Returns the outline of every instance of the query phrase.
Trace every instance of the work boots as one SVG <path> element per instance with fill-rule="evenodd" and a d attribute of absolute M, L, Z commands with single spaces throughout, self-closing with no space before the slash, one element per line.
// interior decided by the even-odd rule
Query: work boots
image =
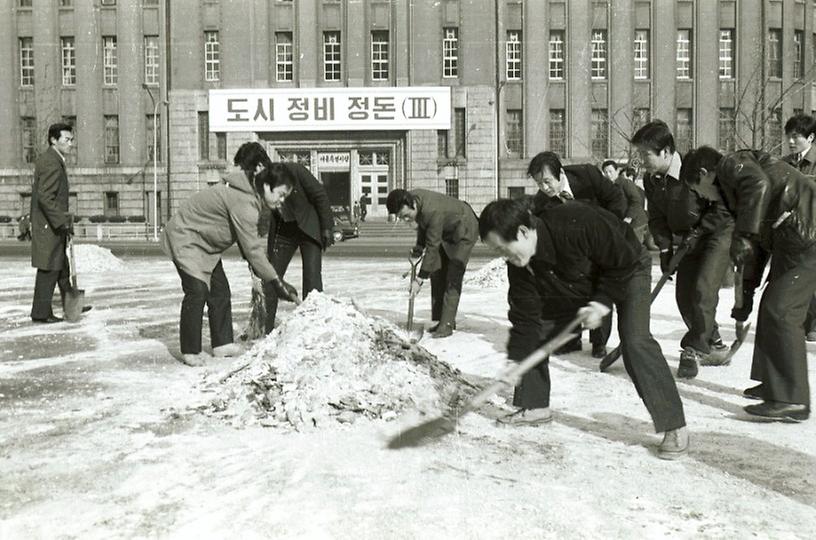
<path fill-rule="evenodd" d="M 455 322 L 460 296 L 459 291 L 447 290 L 444 296 L 441 315 L 439 322 L 433 334 L 433 338 L 443 338 L 451 336 L 455 327 Z"/>
<path fill-rule="evenodd" d="M 698 365 L 702 358 L 701 353 L 692 347 L 688 346 L 682 350 L 676 377 L 681 378 L 691 379 L 697 376 L 698 372 Z"/>

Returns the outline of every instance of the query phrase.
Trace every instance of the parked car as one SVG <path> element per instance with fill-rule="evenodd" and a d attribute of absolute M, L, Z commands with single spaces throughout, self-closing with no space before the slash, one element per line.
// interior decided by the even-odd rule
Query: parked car
<path fill-rule="evenodd" d="M 334 215 L 334 221 L 333 236 L 336 243 L 347 239 L 359 237 L 359 226 L 358 222 L 352 220 L 345 216 Z"/>

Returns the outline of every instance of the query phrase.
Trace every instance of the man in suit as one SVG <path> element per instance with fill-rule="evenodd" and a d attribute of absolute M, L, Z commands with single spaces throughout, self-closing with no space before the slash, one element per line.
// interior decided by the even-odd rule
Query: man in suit
<path fill-rule="evenodd" d="M 645 170 L 644 186 L 648 202 L 649 228 L 660 250 L 661 271 L 667 272 L 675 250 L 683 248 L 687 251 L 677 267 L 675 295 L 679 311 L 688 329 L 680 342 L 682 350 L 677 375 L 681 378 L 695 378 L 698 372 L 698 365 L 717 366 L 728 362 L 727 348 L 721 341 L 715 319 L 720 287 L 729 265 L 728 255 L 734 224 L 732 216 L 721 203 L 704 199 L 680 180 L 681 159 L 668 126 L 662 120 L 654 120 L 644 125 L 636 132 L 631 141 L 638 151 Z"/>
<path fill-rule="evenodd" d="M 597 327 L 614 304 L 618 310 L 618 325 L 626 370 L 652 418 L 656 431 L 665 433 L 657 455 L 664 459 L 678 459 L 687 453 L 689 442 L 681 399 L 659 344 L 650 333 L 650 310 L 651 258 L 630 228 L 606 210 L 573 202 L 550 207 L 538 216 L 532 216 L 523 202 L 502 199 L 488 204 L 479 218 L 479 233 L 485 243 L 508 261 L 508 291 L 510 331 L 507 349 L 509 359 L 520 361 L 560 331 L 566 321 L 581 315 L 585 327 Z M 547 359 L 524 375 L 515 390 L 514 405 L 520 408 L 500 421 L 513 425 L 533 425 L 548 422 L 552 417 L 549 407 L 550 385 Z M 541 320 L 549 322 L 546 333 L 541 335 Z"/>
<path fill-rule="evenodd" d="M 283 278 L 296 249 L 300 249 L 302 264 L 302 294 L 304 299 L 311 290 L 322 291 L 322 252 L 333 244 L 334 218 L 324 186 L 302 165 L 295 163 L 283 163 L 294 178 L 292 192 L 278 208 L 272 211 L 269 227 L 268 240 L 268 257 L 279 276 Z M 265 323 L 265 330 L 267 334 L 274 329 L 278 303 L 278 290 L 268 282 L 264 287 L 267 315 Z"/>
<path fill-rule="evenodd" d="M 73 234 L 71 217 L 69 213 L 69 186 L 65 163 L 65 158 L 72 149 L 74 136 L 72 126 L 62 123 L 56 123 L 49 127 L 47 135 L 49 147 L 46 151 L 39 155 L 35 163 L 34 180 L 32 186 L 30 217 L 31 215 L 32 265 L 37 269 L 31 318 L 35 323 L 55 323 L 63 320 L 53 314 L 52 307 L 54 288 L 58 285 L 64 304 L 66 292 L 70 290 L 70 277 L 69 264 L 65 253 L 67 236 Z M 84 311 L 91 308 L 86 305 Z"/>
<path fill-rule="evenodd" d="M 430 329 L 436 339 L 450 336 L 455 328 L 463 278 L 470 255 L 478 236 L 478 221 L 472 208 L 464 201 L 442 194 L 423 189 L 408 190 L 396 189 L 389 193 L 386 204 L 389 213 L 406 222 L 417 222 L 417 239 L 411 255 L 418 257 L 424 252 L 424 258 L 416 279 L 410 286 L 410 293 L 413 297 L 418 293 L 425 279 L 431 278 L 432 320 L 439 322 Z"/>
<path fill-rule="evenodd" d="M 622 191 L 604 177 L 596 166 L 589 164 L 582 164 L 562 166 L 560 159 L 556 153 L 547 151 L 537 154 L 530 162 L 526 174 L 535 181 L 540 190 L 533 197 L 533 213 L 538 216 L 544 209 L 573 199 L 608 210 L 620 219 L 624 219 L 626 215 L 626 200 Z M 611 332 L 612 318 L 610 313 L 599 327 L 590 331 L 590 341 L 592 345 L 592 357 L 601 358 L 606 355 L 606 346 Z M 563 353 L 582 350 L 580 334 L 576 339 L 567 344 L 558 351 Z"/>
<path fill-rule="evenodd" d="M 626 202 L 626 211 L 623 221 L 629 224 L 638 239 L 642 242 L 647 228 L 648 220 L 645 210 L 645 194 L 634 182 L 635 171 L 630 166 L 620 170 L 617 163 L 612 160 L 608 160 L 602 163 L 602 171 L 607 178 L 620 188 L 624 195 Z"/>
<path fill-rule="evenodd" d="M 785 125 L 785 131 L 791 153 L 783 158 L 784 161 L 794 166 L 801 172 L 810 176 L 816 176 L 816 149 L 813 144 L 816 133 L 816 120 L 812 116 L 799 113 L 790 118 Z M 805 321 L 806 341 L 811 342 L 816 342 L 816 295 L 811 300 Z"/>

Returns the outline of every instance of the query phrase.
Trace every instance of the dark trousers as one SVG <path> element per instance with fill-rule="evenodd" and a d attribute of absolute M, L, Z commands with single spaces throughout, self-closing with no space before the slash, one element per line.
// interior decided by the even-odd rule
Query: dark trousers
<path fill-rule="evenodd" d="M 816 332 L 816 294 L 811 299 L 809 305 L 805 322 L 805 332 L 808 333 L 812 332 Z"/>
<path fill-rule="evenodd" d="M 451 294 L 460 295 L 462 290 L 463 278 L 465 272 L 467 261 L 461 261 L 449 258 L 445 251 L 441 247 L 439 248 L 441 267 L 430 274 L 432 306 L 432 320 L 439 321 L 442 314 L 444 300 L 446 294 Z"/>
<path fill-rule="evenodd" d="M 719 291 L 724 277 L 730 264 L 729 250 L 734 225 L 732 221 L 713 233 L 707 234 L 701 237 L 694 248 L 684 256 L 678 267 L 676 277 L 676 301 L 681 315 L 688 329 L 680 344 L 682 348 L 689 346 L 704 354 L 708 354 L 711 349 L 711 344 L 719 339 L 715 316 L 719 297 Z"/>
<path fill-rule="evenodd" d="M 53 316 L 52 303 L 55 286 L 59 287 L 63 305 L 64 306 L 66 291 L 70 291 L 70 272 L 67 258 L 64 256 L 62 268 L 55 270 L 50 270 L 38 269 L 36 275 L 31 314 L 31 319 L 46 319 Z"/>
<path fill-rule="evenodd" d="M 788 403 L 810 405 L 810 401 L 805 334 L 803 325 L 809 305 L 816 289 L 816 246 L 805 250 L 784 250 L 773 247 L 768 283 L 761 298 L 757 319 L 756 335 L 751 374 L 751 378 L 763 384 L 763 399 Z"/>
<path fill-rule="evenodd" d="M 212 347 L 233 343 L 232 315 L 231 310 L 231 293 L 228 281 L 223 269 L 221 260 L 213 269 L 209 288 L 205 282 L 186 273 L 176 264 L 176 268 L 181 279 L 184 296 L 181 307 L 180 322 L 180 348 L 182 354 L 199 354 L 202 349 L 202 322 L 204 306 L 207 305 Z"/>
<path fill-rule="evenodd" d="M 644 255 L 640 266 L 628 284 L 626 297 L 616 305 L 618 312 L 618 329 L 620 336 L 624 366 L 653 421 L 656 433 L 676 429 L 685 425 L 684 411 L 674 379 L 659 345 L 650 332 L 650 308 L 651 262 L 648 255 Z M 525 374 L 515 390 L 514 405 L 523 408 L 541 408 L 549 406 L 550 384 L 548 361 L 544 360 L 540 365 Z M 549 337 L 553 337 L 565 325 L 566 321 L 544 321 L 552 326 Z"/>
<path fill-rule="evenodd" d="M 280 278 L 283 278 L 296 250 L 300 249 L 302 264 L 302 296 L 305 300 L 308 293 L 313 290 L 322 291 L 322 248 L 319 243 L 304 233 L 298 226 L 296 222 L 285 222 L 278 220 L 275 231 L 271 231 L 268 240 L 268 249 L 267 256 Z M 264 288 L 267 314 L 265 324 L 265 331 L 268 335 L 274 328 L 279 299 L 274 288 L 270 283 L 265 283 Z"/>

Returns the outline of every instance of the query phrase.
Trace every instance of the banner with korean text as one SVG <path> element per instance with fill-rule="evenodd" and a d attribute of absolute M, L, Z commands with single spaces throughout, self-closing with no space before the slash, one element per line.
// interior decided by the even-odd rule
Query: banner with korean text
<path fill-rule="evenodd" d="M 451 96 L 449 87 L 417 87 L 343 88 L 234 89 L 209 90 L 209 124 L 211 132 L 236 132 L 313 131 L 450 129 Z"/>

